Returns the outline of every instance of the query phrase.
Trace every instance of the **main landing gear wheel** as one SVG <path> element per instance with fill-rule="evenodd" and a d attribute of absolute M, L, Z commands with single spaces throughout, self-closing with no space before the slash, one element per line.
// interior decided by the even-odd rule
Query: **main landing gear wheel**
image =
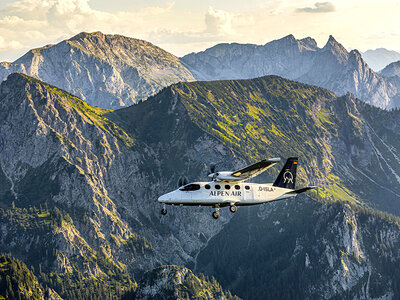
<path fill-rule="evenodd" d="M 231 205 L 229 209 L 231 213 L 235 213 L 237 211 L 237 207 L 235 205 Z"/>
<path fill-rule="evenodd" d="M 167 210 L 164 208 L 161 209 L 161 214 L 164 215 L 168 214 L 167 213 Z"/>
<path fill-rule="evenodd" d="M 220 215 L 218 211 L 214 211 L 212 214 L 212 216 L 214 219 L 218 219 Z"/>

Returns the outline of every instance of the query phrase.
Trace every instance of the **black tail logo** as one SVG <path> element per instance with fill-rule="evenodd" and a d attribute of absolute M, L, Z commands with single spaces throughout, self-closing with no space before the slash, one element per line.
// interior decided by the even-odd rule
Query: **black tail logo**
<path fill-rule="evenodd" d="M 297 169 L 298 159 L 297 157 L 290 157 L 292 158 L 288 158 L 284 166 L 273 185 L 274 186 L 291 189 L 295 189 L 296 173 Z"/>

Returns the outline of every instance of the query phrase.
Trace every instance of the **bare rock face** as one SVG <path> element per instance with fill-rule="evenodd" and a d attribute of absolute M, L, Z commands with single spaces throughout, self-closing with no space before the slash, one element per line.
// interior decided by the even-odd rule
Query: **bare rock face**
<path fill-rule="evenodd" d="M 149 96 L 154 94 L 164 87 L 176 82 L 193 80 L 191 73 L 183 66 L 177 57 L 148 42 L 118 35 L 105 35 L 100 32 L 90 33 L 83 32 L 69 39 L 54 45 L 48 45 L 44 47 L 32 50 L 12 63 L 1 63 L 0 68 L 0 80 L 4 80 L 11 72 L 20 72 L 47 82 L 65 90 L 79 97 L 91 105 L 103 108 L 117 108 L 129 105 L 145 99 Z"/>
<path fill-rule="evenodd" d="M 135 294 L 135 299 L 182 299 L 186 298 L 191 299 L 235 299 L 239 300 L 239 298 L 223 291 L 221 287 L 215 280 L 211 281 L 202 276 L 198 277 L 194 275 L 192 271 L 184 267 L 172 266 L 168 265 L 159 267 L 146 273 L 140 282 L 137 290 Z"/>
<path fill-rule="evenodd" d="M 21 221 L 17 222 L 5 212 L 0 218 L 0 248 L 13 252 L 16 256 L 28 260 L 30 253 L 35 253 L 43 266 L 43 270 L 63 274 L 79 269 L 85 276 L 94 277 L 107 273 L 111 266 L 117 270 L 147 270 L 164 263 L 182 264 L 193 264 L 195 255 L 206 242 L 219 231 L 231 216 L 226 214 L 218 224 L 209 224 L 211 210 L 205 209 L 181 209 L 171 210 L 163 220 L 159 212 L 160 207 L 156 201 L 159 195 L 176 187 L 177 178 L 170 174 L 160 175 L 165 168 L 156 151 L 132 136 L 106 117 L 108 111 L 89 106 L 81 100 L 66 92 L 22 74 L 13 73 L 0 86 L 0 177 L 1 181 L 0 202 L 7 207 L 15 206 L 15 210 L 36 219 L 40 216 L 37 227 L 32 228 Z M 172 147 L 178 147 L 180 156 L 194 155 L 203 149 L 196 147 L 198 141 L 189 146 L 178 139 Z M 221 144 L 211 140 L 205 135 L 200 135 L 195 138 L 204 140 L 206 145 L 225 151 L 225 155 L 230 155 Z M 108 268 L 92 257 L 102 257 L 109 261 Z M 194 169 L 193 165 L 183 165 L 182 171 L 187 168 Z M 34 207 L 24 212 L 23 207 Z M 198 168 L 199 162 L 192 162 Z M 79 267 L 84 260 L 84 267 Z M 172 109 L 173 115 L 178 112 Z"/>
<path fill-rule="evenodd" d="M 202 52 L 189 54 L 180 59 L 198 80 L 240 79 L 253 78 L 266 75 L 278 75 L 290 79 L 327 88 L 340 95 L 350 92 L 366 102 L 382 108 L 392 107 L 391 101 L 395 99 L 400 89 L 390 82 L 372 70 L 365 62 L 357 50 L 349 52 L 331 36 L 323 48 L 318 48 L 316 42 L 311 38 L 296 40 L 292 34 L 281 39 L 270 42 L 264 45 L 238 44 L 220 44 Z"/>

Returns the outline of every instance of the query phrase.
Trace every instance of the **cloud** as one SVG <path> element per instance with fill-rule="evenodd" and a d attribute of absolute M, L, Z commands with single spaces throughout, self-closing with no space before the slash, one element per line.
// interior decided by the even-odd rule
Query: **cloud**
<path fill-rule="evenodd" d="M 230 35 L 234 33 L 234 31 L 232 25 L 232 19 L 234 15 L 226 11 L 214 9 L 214 8 L 210 6 L 205 16 L 206 30 L 206 32 L 213 34 L 219 35 L 223 35 L 227 34 Z"/>
<path fill-rule="evenodd" d="M 152 41 L 162 44 L 170 44 L 172 43 L 177 44 L 198 43 L 217 42 L 221 42 L 233 36 L 235 32 L 234 27 L 234 23 L 236 25 L 240 24 L 242 16 L 233 14 L 226 11 L 214 9 L 213 7 L 208 7 L 208 9 L 204 16 L 205 29 L 199 30 L 191 30 L 187 29 L 179 30 L 173 30 L 165 28 L 156 28 L 147 34 Z M 248 17 L 246 21 L 250 21 Z"/>
<path fill-rule="evenodd" d="M 0 50 L 6 49 L 10 49 L 13 50 L 18 49 L 22 47 L 22 45 L 19 41 L 13 40 L 6 41 L 1 35 L 0 37 Z"/>
<path fill-rule="evenodd" d="M 301 13 L 323 13 L 334 12 L 336 9 L 334 5 L 330 2 L 316 2 L 313 7 L 296 8 L 296 12 Z"/>
<path fill-rule="evenodd" d="M 10 3 L 3 8 L 0 7 L 0 62 L 4 59 L 8 60 L 12 60 L 32 48 L 38 47 L 50 43 L 54 43 L 70 37 L 82 31 L 101 31 L 105 33 L 117 33 L 145 39 L 149 32 L 158 26 L 151 27 L 148 23 L 152 23 L 160 16 L 168 14 L 174 5 L 174 2 L 166 2 L 162 5 L 152 6 L 147 6 L 142 8 L 129 11 L 120 11 L 112 12 L 93 9 L 90 5 L 90 0 L 19 0 Z"/>

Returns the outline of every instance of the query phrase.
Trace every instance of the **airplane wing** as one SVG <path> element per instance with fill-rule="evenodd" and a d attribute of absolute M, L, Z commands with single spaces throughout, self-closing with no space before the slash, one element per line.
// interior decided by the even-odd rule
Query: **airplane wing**
<path fill-rule="evenodd" d="M 237 177 L 241 180 L 246 180 L 250 178 L 254 177 L 260 174 L 280 161 L 280 158 L 271 158 L 269 159 L 265 159 L 246 167 L 242 169 L 236 171 L 231 174 L 231 176 Z"/>

